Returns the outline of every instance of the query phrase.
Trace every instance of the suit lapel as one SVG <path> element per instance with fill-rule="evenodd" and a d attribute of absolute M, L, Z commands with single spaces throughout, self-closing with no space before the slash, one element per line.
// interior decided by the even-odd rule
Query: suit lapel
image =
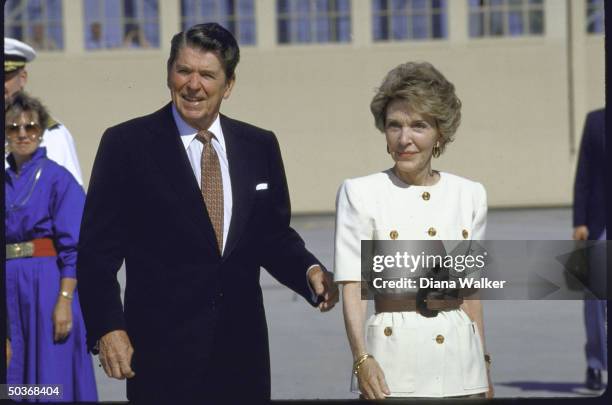
<path fill-rule="evenodd" d="M 177 199 L 181 202 L 177 209 L 184 213 L 188 223 L 194 224 L 217 252 L 217 244 L 213 228 L 207 213 L 200 189 L 190 164 L 188 157 L 172 115 L 171 102 L 155 114 L 150 130 L 155 133 L 152 143 L 153 156 L 162 173 L 166 176 L 165 182 L 174 188 Z"/>
<path fill-rule="evenodd" d="M 254 191 L 253 173 L 249 165 L 249 145 L 245 138 L 245 134 L 241 133 L 239 127 L 230 119 L 221 114 L 220 119 L 225 141 L 230 175 L 232 188 L 232 198 L 233 204 L 231 221 L 228 235 L 223 255 L 224 258 L 228 257 L 236 246 L 243 232 L 248 220 L 252 207 L 252 200 L 254 196 Z"/>

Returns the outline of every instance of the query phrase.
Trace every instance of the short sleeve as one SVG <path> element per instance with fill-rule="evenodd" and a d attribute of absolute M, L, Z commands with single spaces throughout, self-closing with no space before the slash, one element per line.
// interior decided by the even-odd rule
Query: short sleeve
<path fill-rule="evenodd" d="M 356 193 L 350 180 L 346 180 L 339 189 L 336 202 L 335 246 L 334 263 L 334 277 L 335 281 L 361 281 L 361 240 L 368 240 L 372 239 L 373 228 L 372 223 L 365 211 L 361 201 Z"/>
<path fill-rule="evenodd" d="M 486 191 L 484 187 L 481 183 L 475 183 L 474 198 L 474 210 L 472 228 L 473 240 L 483 240 L 485 237 L 486 226 L 487 220 L 487 200 Z"/>

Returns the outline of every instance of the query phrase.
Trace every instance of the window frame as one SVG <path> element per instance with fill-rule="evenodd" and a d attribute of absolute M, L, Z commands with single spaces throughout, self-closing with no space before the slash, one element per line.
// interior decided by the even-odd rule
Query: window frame
<path fill-rule="evenodd" d="M 426 6 L 424 11 L 415 11 L 412 1 L 406 3 L 405 11 L 398 14 L 405 18 L 407 36 L 400 38 L 394 37 L 394 30 L 395 26 L 393 17 L 398 15 L 393 8 L 393 0 L 387 0 L 387 8 L 384 12 L 376 11 L 375 8 L 378 0 L 370 0 L 371 4 L 370 10 L 372 27 L 371 38 L 372 43 L 377 44 L 403 42 L 408 42 L 412 43 L 428 41 L 440 42 L 449 40 L 449 11 L 448 2 L 454 0 L 438 0 L 443 4 L 437 8 L 433 8 L 433 0 L 426 0 Z M 427 34 L 423 37 L 415 37 L 415 32 L 413 18 L 415 16 L 424 16 L 427 26 Z M 376 25 L 375 20 L 382 17 L 387 19 L 385 29 L 387 33 L 387 38 L 377 38 L 375 30 Z M 443 21 L 440 30 L 443 35 L 436 37 L 434 35 L 434 26 L 433 19 L 436 15 Z"/>
<path fill-rule="evenodd" d="M 203 19 L 202 22 L 217 22 L 233 34 L 240 46 L 251 47 L 256 47 L 258 42 L 257 33 L 257 14 L 256 10 L 257 4 L 256 0 L 250 0 L 253 13 L 251 16 L 241 14 L 240 0 L 232 0 L 234 13 L 225 15 L 222 12 L 222 7 L 220 7 L 220 2 L 225 0 L 212 0 L 216 6 L 212 17 L 204 15 L 203 10 L 204 5 L 202 0 L 194 0 L 196 19 Z M 243 42 L 241 39 L 241 21 L 251 21 L 253 25 L 253 31 L 252 42 Z M 191 25 L 186 25 L 189 18 L 185 16 L 183 12 L 187 7 L 184 0 L 179 0 L 180 12 L 180 25 L 182 30 L 188 29 Z M 231 24 L 233 28 L 228 27 Z M 227 25 L 222 22 L 227 22 Z"/>
<path fill-rule="evenodd" d="M 115 51 L 128 50 L 132 51 L 155 50 L 161 49 L 161 27 L 160 4 L 160 0 L 150 0 L 156 3 L 157 13 L 155 18 L 145 16 L 145 0 L 120 0 L 120 15 L 118 19 L 107 17 L 105 5 L 105 0 L 93 0 L 97 3 L 98 9 L 98 14 L 102 17 L 92 18 L 88 18 L 87 13 L 86 0 L 81 0 L 83 7 L 83 49 L 85 53 L 94 53 L 108 51 Z M 147 46 L 125 46 L 127 32 L 125 32 L 127 26 L 137 26 L 141 31 L 141 37 L 147 42 Z M 88 43 L 89 35 L 87 31 L 91 25 L 96 22 L 101 24 L 102 47 L 96 48 L 88 48 Z M 121 41 L 115 46 L 107 41 L 105 34 L 109 23 L 118 24 L 121 29 Z M 157 44 L 147 38 L 144 26 L 153 22 L 157 29 Z M 125 15 L 125 1 L 133 1 L 134 9 L 138 10 L 133 18 Z M 140 14 L 141 18 L 136 17 Z"/>
<path fill-rule="evenodd" d="M 470 40 L 495 39 L 500 39 L 537 38 L 546 36 L 546 13 L 545 0 L 541 0 L 539 4 L 534 4 L 529 0 L 519 0 L 521 5 L 513 5 L 509 3 L 513 0 L 500 0 L 502 5 L 492 5 L 490 0 L 480 0 L 481 4 L 477 7 L 473 7 L 470 0 L 465 0 L 467 7 L 467 35 Z M 518 11 L 521 16 L 521 32 L 517 34 L 511 33 L 510 21 L 512 13 L 517 13 Z M 491 21 L 493 13 L 498 13 L 502 17 L 501 33 L 497 34 L 491 32 Z M 530 18 L 532 12 L 541 14 L 541 32 L 532 32 Z M 473 35 L 472 16 L 480 16 L 480 27 L 481 33 L 478 35 Z"/>
<path fill-rule="evenodd" d="M 352 0 L 346 0 L 349 9 L 341 12 L 339 2 L 343 0 L 328 0 L 328 11 L 317 11 L 317 0 L 302 0 L 308 2 L 308 13 L 305 14 L 299 11 L 297 5 L 299 0 L 276 0 L 274 17 L 276 26 L 276 46 L 282 47 L 293 46 L 321 46 L 338 45 L 343 46 L 352 44 Z M 319 32 L 317 27 L 320 18 L 324 18 L 325 22 L 329 29 L 329 37 L 334 39 L 323 40 L 319 40 Z M 299 29 L 297 25 L 299 21 L 305 18 L 308 24 L 308 40 L 304 41 L 299 39 Z M 349 28 L 348 31 L 348 38 L 343 41 L 340 26 L 342 17 L 347 19 Z M 281 33 L 280 28 L 283 21 L 287 24 L 288 32 L 288 36 L 287 41 L 281 41 Z M 280 1 L 286 1 L 289 6 L 290 11 L 286 13 L 279 13 Z"/>
<path fill-rule="evenodd" d="M 66 42 L 66 35 L 64 27 L 65 23 L 64 12 L 64 3 L 60 0 L 57 1 L 59 19 L 50 19 L 48 10 L 49 0 L 40 0 L 41 10 L 41 18 L 34 20 L 29 14 L 29 10 L 31 0 L 16 0 L 15 15 L 21 15 L 21 20 L 14 20 L 4 25 L 4 33 L 5 37 L 11 37 L 17 39 L 26 43 L 34 48 L 36 52 L 48 52 L 55 53 L 65 51 Z M 37 46 L 34 41 L 32 31 L 37 24 L 41 24 L 44 33 L 43 40 L 44 47 Z M 49 33 L 52 26 L 59 30 L 59 36 L 55 37 Z M 21 36 L 15 36 L 10 30 L 16 26 L 21 32 Z M 4 14 L 5 21 L 11 17 Z M 6 8 L 10 0 L 3 5 Z M 54 47 L 49 45 L 54 43 Z"/>

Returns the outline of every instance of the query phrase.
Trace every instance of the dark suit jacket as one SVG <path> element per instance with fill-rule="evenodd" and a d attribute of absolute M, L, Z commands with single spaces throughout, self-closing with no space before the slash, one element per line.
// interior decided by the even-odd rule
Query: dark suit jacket
<path fill-rule="evenodd" d="M 587 116 L 582 137 L 575 181 L 574 192 L 573 221 L 574 226 L 587 225 L 589 232 L 589 239 L 595 240 L 599 238 L 606 224 L 605 181 L 606 164 L 605 159 L 605 109 L 591 111 Z"/>
<path fill-rule="evenodd" d="M 168 396 L 175 399 L 179 392 L 193 399 L 215 394 L 267 398 L 271 395 L 267 328 L 259 279 L 261 265 L 278 280 L 312 302 L 306 278 L 307 267 L 320 263 L 305 247 L 301 238 L 290 226 L 290 202 L 279 145 L 273 133 L 223 116 L 221 122 L 226 144 L 233 198 L 232 218 L 224 254 L 220 257 L 202 196 L 168 105 L 153 114 L 131 120 L 108 129 L 103 136 L 96 156 L 87 197 L 80 236 L 78 263 L 79 292 L 87 329 L 88 344 L 91 348 L 101 336 L 115 329 L 126 329 L 135 348 L 133 367 L 137 377 L 128 380 L 128 398 L 150 402 Z M 124 259 L 126 268 L 125 308 L 121 306 L 119 285 L 115 276 Z M 268 189 L 256 191 L 256 184 L 268 183 Z"/>

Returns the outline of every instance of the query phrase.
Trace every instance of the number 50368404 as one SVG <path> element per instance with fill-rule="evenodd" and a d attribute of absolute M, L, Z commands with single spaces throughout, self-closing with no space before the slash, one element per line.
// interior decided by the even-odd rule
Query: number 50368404
<path fill-rule="evenodd" d="M 26 384 L 15 385 L 9 384 L 7 385 L 2 385 L 0 391 L 1 392 L 0 399 L 14 399 L 18 398 L 27 399 L 62 399 L 62 385 L 48 385 Z"/>

